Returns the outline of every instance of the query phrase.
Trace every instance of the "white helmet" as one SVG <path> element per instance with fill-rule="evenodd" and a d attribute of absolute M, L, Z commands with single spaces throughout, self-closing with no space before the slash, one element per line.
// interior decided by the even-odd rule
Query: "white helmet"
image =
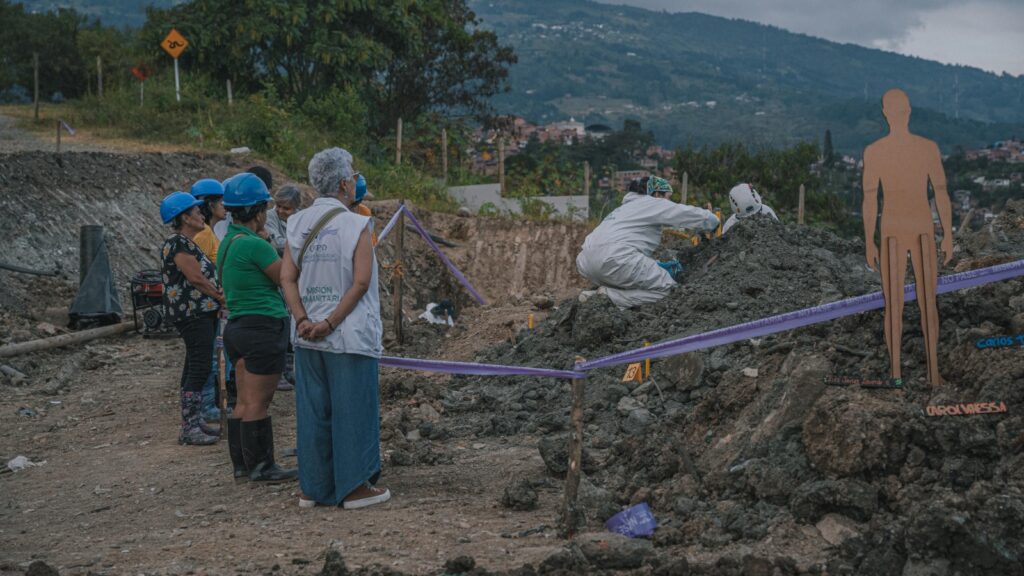
<path fill-rule="evenodd" d="M 733 187 L 729 193 L 730 204 L 737 218 L 742 219 L 760 212 L 763 206 L 761 197 L 757 191 L 750 185 L 746 183 L 742 183 Z"/>

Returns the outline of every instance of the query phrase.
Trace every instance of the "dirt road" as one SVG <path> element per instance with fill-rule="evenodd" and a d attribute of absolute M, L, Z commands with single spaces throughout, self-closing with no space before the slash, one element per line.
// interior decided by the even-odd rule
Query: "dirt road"
<path fill-rule="evenodd" d="M 5 460 L 21 454 L 42 465 L 2 476 L 0 495 L 0 574 L 21 573 L 29 561 L 40 558 L 65 573 L 159 573 L 163 574 L 248 572 L 298 574 L 317 572 L 327 547 L 339 546 L 350 566 L 378 563 L 410 573 L 438 571 L 446 560 L 467 553 L 488 569 L 505 569 L 541 560 L 563 545 L 552 529 L 525 537 L 507 537 L 542 525 L 553 526 L 561 492 L 560 482 L 546 479 L 534 437 L 520 436 L 474 441 L 459 439 L 432 443 L 432 451 L 450 456 L 450 464 L 400 466 L 386 465 L 382 481 L 395 493 L 392 501 L 381 507 L 356 512 L 332 508 L 298 509 L 295 483 L 272 487 L 233 483 L 225 444 L 209 447 L 177 446 L 177 385 L 183 349 L 178 340 L 148 340 L 132 336 L 90 345 L 83 351 L 54 351 L 32 359 L 54 375 L 67 365 L 73 365 L 65 388 L 56 396 L 45 395 L 43 375 L 25 387 L 9 389 L 0 401 L 0 452 Z M 512 477 L 544 481 L 537 511 L 509 512 L 498 505 L 504 487 Z M 279 393 L 272 410 L 278 449 L 294 445 L 294 406 L 292 393 Z M 416 374 L 387 372 L 384 380 L 418 378 Z M 295 465 L 294 458 L 281 458 L 285 465 Z"/>

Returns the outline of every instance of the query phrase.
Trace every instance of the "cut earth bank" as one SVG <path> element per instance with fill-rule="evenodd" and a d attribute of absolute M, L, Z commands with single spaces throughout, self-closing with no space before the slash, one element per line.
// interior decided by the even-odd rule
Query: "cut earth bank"
<path fill-rule="evenodd" d="M 1024 300 L 1020 279 L 938 297 L 942 319 L 941 366 L 949 384 L 933 390 L 922 383 L 921 341 L 915 305 L 908 306 L 904 344 L 906 386 L 900 391 L 824 387 L 824 375 L 847 372 L 880 377 L 886 370 L 880 311 L 656 362 L 649 382 L 622 385 L 620 369 L 594 371 L 588 381 L 584 499 L 591 529 L 630 502 L 648 501 L 662 525 L 650 542 L 590 535 L 568 545 L 553 536 L 565 464 L 568 386 L 551 380 L 450 377 L 388 370 L 382 378 L 385 477 L 397 499 L 375 513 L 298 512 L 290 489 L 236 488 L 224 478 L 227 464 L 223 449 L 187 450 L 174 445 L 174 392 L 181 351 L 176 341 L 109 340 L 80 351 L 53 351 L 17 359 L 31 380 L 1 399 L 0 451 L 8 458 L 23 453 L 47 465 L 4 476 L 0 555 L 11 573 L 21 573 L 31 558 L 46 559 L 66 573 L 132 573 L 317 572 L 328 546 L 363 573 L 465 571 L 474 556 L 482 571 L 587 573 L 599 570 L 675 574 L 907 573 L 1020 574 L 1024 513 L 1020 403 L 1024 364 L 1021 349 L 977 350 L 973 340 L 1020 331 Z M 558 294 L 558 282 L 578 282 L 571 261 L 583 230 L 547 232 L 541 224 L 528 236 L 487 237 L 482 219 L 427 215 L 426 227 L 470 249 L 489 250 L 490 278 L 474 272 L 474 256 L 453 258 L 496 308 L 469 308 L 455 331 L 410 325 L 411 343 L 396 354 L 567 368 L 577 353 L 590 357 L 877 290 L 877 279 L 863 268 L 863 246 L 817 231 L 755 221 L 697 249 L 676 247 L 687 271 L 683 285 L 664 302 L 622 313 L 600 297 L 581 305 L 567 299 L 532 331 L 519 331 L 532 307 L 511 294 L 503 300 L 495 294 L 517 282 L 516 265 L 529 276 L 521 295 Z M 1017 203 L 988 227 L 962 239 L 958 267 L 1020 256 L 1024 209 Z M 31 333 L 34 310 L 65 306 L 74 292 L 55 293 L 42 277 L 27 286 L 3 284 L 5 321 Z M 407 269 L 408 288 L 425 301 L 461 293 L 424 250 L 420 278 Z M 1008 414 L 926 419 L 925 404 L 1005 400 Z M 51 234 L 65 234 L 62 249 L 77 250 L 77 224 L 92 223 L 69 199 Z M 141 172 L 133 189 L 149 196 L 129 214 L 154 214 L 161 193 L 183 185 L 172 179 L 158 192 Z M 188 156 L 178 179 L 188 183 L 224 162 Z M 274 408 L 283 446 L 294 438 L 288 398 Z M 538 245 L 558 246 L 569 233 L 579 234 L 549 260 L 530 260 Z M 163 231 L 153 222 L 153 233 L 123 239 L 124 248 L 156 243 Z M 112 259 L 125 272 L 152 264 L 124 253 Z M 40 191 L 58 175 L 32 170 Z M 76 253 L 64 255 L 66 274 L 75 279 Z M 342 573 L 332 551 L 324 573 Z M 222 166 L 221 177 L 248 165 Z M 60 189 L 88 194 L 82 183 Z M 15 416 L 23 405 L 37 414 Z"/>

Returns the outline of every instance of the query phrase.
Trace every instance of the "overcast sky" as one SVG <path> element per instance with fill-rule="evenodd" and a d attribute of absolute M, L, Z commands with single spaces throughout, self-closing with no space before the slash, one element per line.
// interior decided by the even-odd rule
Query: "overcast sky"
<path fill-rule="evenodd" d="M 627 4 L 651 9 L 675 11 L 694 11 L 755 21 L 839 42 L 848 42 L 949 63 L 964 64 L 999 73 L 1024 74 L 1024 0 L 598 0 L 610 4 Z"/>

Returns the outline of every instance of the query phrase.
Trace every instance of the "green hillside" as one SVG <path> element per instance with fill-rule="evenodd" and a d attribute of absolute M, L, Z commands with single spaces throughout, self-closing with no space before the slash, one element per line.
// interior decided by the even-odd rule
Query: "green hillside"
<path fill-rule="evenodd" d="M 23 0 L 22 2 L 28 11 L 51 11 L 66 8 L 74 9 L 78 13 L 92 19 L 99 19 L 105 26 L 126 27 L 141 27 L 146 18 L 145 9 L 150 6 L 162 8 L 166 8 L 183 2 L 183 0 Z"/>
<path fill-rule="evenodd" d="M 637 118 L 654 131 L 660 142 L 671 145 L 715 143 L 741 139 L 764 145 L 785 145 L 804 139 L 820 140 L 825 128 L 831 128 L 837 150 L 855 152 L 885 131 L 878 104 L 881 94 L 891 86 L 906 89 L 915 108 L 912 128 L 938 141 L 947 152 L 958 146 L 975 146 L 1024 132 L 1024 77 L 999 76 L 974 68 L 955 66 L 796 34 L 774 27 L 694 13 L 667 13 L 579 0 L 503 0 L 499 2 L 478 1 L 471 4 L 482 20 L 515 48 L 520 62 L 512 68 L 511 92 L 499 98 L 499 109 L 541 122 L 572 115 L 588 123 L 607 123 L 618 127 L 624 118 Z"/>
<path fill-rule="evenodd" d="M 588 123 L 605 123 L 619 128 L 625 118 L 639 119 L 664 145 L 707 144 L 743 140 L 756 146 L 784 146 L 803 140 L 820 140 L 826 128 L 831 129 L 837 151 L 856 153 L 885 130 L 878 106 L 880 95 L 891 86 L 907 90 L 915 107 L 912 128 L 938 141 L 948 153 L 958 146 L 973 147 L 1024 133 L 1024 77 L 991 74 L 975 68 L 947 65 L 848 44 L 840 44 L 759 24 L 696 13 L 667 13 L 579 0 L 475 0 L 471 6 L 504 43 L 514 45 L 520 62 L 511 69 L 511 91 L 495 100 L 499 111 L 542 122 L 573 116 Z M 146 5 L 167 7 L 181 0 L 29 0 L 23 3 L 32 11 L 70 7 L 105 24 L 139 26 L 144 22 Z"/>

